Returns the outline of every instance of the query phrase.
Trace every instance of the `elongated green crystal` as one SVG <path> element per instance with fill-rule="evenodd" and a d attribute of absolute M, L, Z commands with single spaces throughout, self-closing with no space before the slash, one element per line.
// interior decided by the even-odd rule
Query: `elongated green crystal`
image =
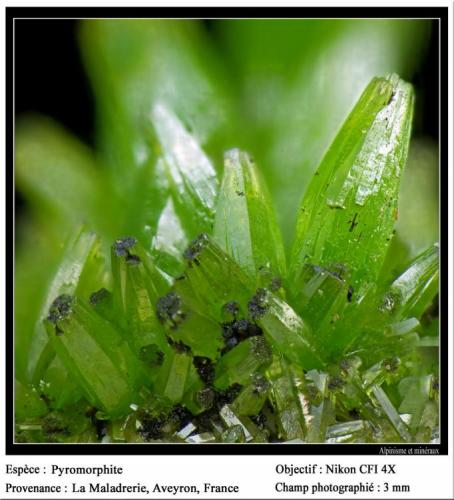
<path fill-rule="evenodd" d="M 348 285 L 348 276 L 345 276 L 342 269 L 336 268 L 332 270 L 313 265 L 306 264 L 303 268 L 301 275 L 302 287 L 291 291 L 292 295 L 300 313 L 311 325 L 315 329 L 324 330 L 325 323 L 331 321 L 335 313 L 341 313 L 345 303 L 352 300 L 354 295 L 354 288 Z"/>
<path fill-rule="evenodd" d="M 297 386 L 294 372 L 289 364 L 284 358 L 275 356 L 272 364 L 266 372 L 267 379 L 269 380 L 271 385 L 270 392 L 270 398 L 277 414 L 277 418 L 279 425 L 279 433 L 284 440 L 301 439 L 306 436 L 306 423 L 299 392 Z"/>
<path fill-rule="evenodd" d="M 357 292 L 350 283 L 349 275 L 342 266 L 333 266 L 329 269 L 307 263 L 303 268 L 301 275 L 301 286 L 290 291 L 297 312 L 307 322 L 314 332 L 314 340 L 320 351 L 338 353 L 349 343 L 354 335 L 358 335 L 361 320 L 353 317 L 351 312 L 360 308 L 357 302 Z"/>
<path fill-rule="evenodd" d="M 271 361 L 272 357 L 272 353 L 263 336 L 254 336 L 243 341 L 223 356 L 220 359 L 216 366 L 216 374 L 214 383 L 217 388 L 224 389 L 235 383 L 244 384 L 250 383 L 254 374 L 257 370 L 265 368 Z"/>
<path fill-rule="evenodd" d="M 328 427 L 332 424 L 334 424 L 335 418 L 333 395 L 330 389 L 330 379 L 327 373 L 315 370 L 311 370 L 307 375 L 308 381 L 313 382 L 314 392 L 310 406 L 310 417 L 308 417 L 307 434 L 307 441 L 315 443 L 324 442 Z"/>
<path fill-rule="evenodd" d="M 439 420 L 438 415 L 439 411 L 437 398 L 438 394 L 438 379 L 431 374 L 418 377 L 413 376 L 402 379 L 399 385 L 399 391 L 403 397 L 402 401 L 398 409 L 399 412 L 410 415 L 409 429 L 417 442 L 427 442 L 431 435 Z"/>
<path fill-rule="evenodd" d="M 168 334 L 175 342 L 183 344 L 182 348 L 187 345 L 192 351 L 194 355 L 206 357 L 212 359 L 216 358 L 222 346 L 220 325 L 207 316 L 200 314 L 190 304 L 177 293 L 173 291 L 157 300 L 157 314 L 160 321 L 166 328 Z"/>
<path fill-rule="evenodd" d="M 49 341 L 42 321 L 45 317 L 53 300 L 62 293 L 70 294 L 75 293 L 87 299 L 94 286 L 98 287 L 103 284 L 103 275 L 105 264 L 100 254 L 101 253 L 99 240 L 95 234 L 86 232 L 81 226 L 67 242 L 63 257 L 58 268 L 49 284 L 43 299 L 39 314 L 34 327 L 34 334 L 31 340 L 28 365 L 29 371 L 29 376 L 38 381 L 54 355 L 50 347 L 44 350 Z"/>
<path fill-rule="evenodd" d="M 222 436 L 223 441 L 228 442 L 248 442 L 253 439 L 253 435 L 250 431 L 247 424 L 252 427 L 252 422 L 246 417 L 239 418 L 229 405 L 225 405 L 220 411 L 220 416 L 224 422 L 228 429 Z"/>
<path fill-rule="evenodd" d="M 258 324 L 263 330 L 267 339 L 276 349 L 284 354 L 288 359 L 304 369 L 310 369 L 322 366 L 322 362 L 316 349 L 316 344 L 309 326 L 304 322 L 286 302 L 264 289 L 259 289 L 256 294 L 250 301 L 248 305 L 250 313 Z"/>
<path fill-rule="evenodd" d="M 176 209 L 187 232 L 193 238 L 199 231 L 209 231 L 214 218 L 215 200 L 217 195 L 218 183 L 215 169 L 208 158 L 202 150 L 196 139 L 188 132 L 180 121 L 163 102 L 159 102 L 154 105 L 151 114 L 151 119 L 154 125 L 158 140 L 162 148 L 164 162 L 167 169 L 170 188 Z"/>
<path fill-rule="evenodd" d="M 400 437 L 405 441 L 409 442 L 412 439 L 407 426 L 400 416 L 396 409 L 382 388 L 374 384 L 371 388 L 371 396 L 374 403 L 386 416 L 397 432 Z"/>
<path fill-rule="evenodd" d="M 354 421 L 343 422 L 329 426 L 326 431 L 326 442 L 331 444 L 338 443 L 367 442 L 369 431 L 369 427 L 367 422 L 362 420 L 352 420 Z"/>
<path fill-rule="evenodd" d="M 98 315 L 111 322 L 115 322 L 117 319 L 115 312 L 114 305 L 113 294 L 105 288 L 102 288 L 94 292 L 90 295 L 89 302 Z"/>
<path fill-rule="evenodd" d="M 393 225 L 397 215 L 397 198 L 401 173 L 406 161 L 409 141 L 413 107 L 413 92 L 411 86 L 400 80 L 395 74 L 386 79 L 374 78 L 364 92 L 333 142 L 317 170 L 306 192 L 298 216 L 296 237 L 293 247 L 290 268 L 291 284 L 296 287 L 300 286 L 300 278 L 305 262 L 327 267 L 336 264 L 344 265 L 351 274 L 351 283 L 355 288 L 366 282 L 374 282 L 380 271 L 391 239 Z"/>
<path fill-rule="evenodd" d="M 438 249 L 438 245 L 434 245 L 425 251 L 415 259 L 406 271 L 402 274 L 391 284 L 389 292 L 385 296 L 381 305 L 381 310 L 385 312 L 389 312 L 398 318 L 411 316 L 420 317 L 431 303 L 438 292 L 439 262 Z"/>
<path fill-rule="evenodd" d="M 247 153 L 235 149 L 225 153 L 224 164 L 224 174 L 217 204 L 214 231 L 214 240 L 245 270 L 254 276 L 261 269 L 269 269 L 274 275 L 282 277 L 285 273 L 285 257 L 282 240 L 272 207 L 271 199 L 253 161 Z"/>
<path fill-rule="evenodd" d="M 224 305 L 233 302 L 239 303 L 245 315 L 247 301 L 250 296 L 253 286 L 249 278 L 233 260 L 216 244 L 206 234 L 202 233 L 189 245 L 184 254 L 187 264 L 187 268 L 183 278 L 175 281 L 175 291 L 181 295 L 187 304 L 192 308 L 202 313 L 209 314 L 217 321 L 223 322 Z"/>
<path fill-rule="evenodd" d="M 183 252 L 187 246 L 188 241 L 180 220 L 176 213 L 172 199 L 169 197 L 159 217 L 156 233 L 152 240 L 152 252 L 155 257 L 155 262 L 159 267 L 172 276 L 176 277 L 182 273 L 185 265 L 183 257 Z"/>
<path fill-rule="evenodd" d="M 264 376 L 255 373 L 250 384 L 243 388 L 238 396 L 231 405 L 232 410 L 240 415 L 257 415 L 260 411 L 268 396 L 270 385 Z"/>
<path fill-rule="evenodd" d="M 150 344 L 157 344 L 163 350 L 167 344 L 163 331 L 157 317 L 155 304 L 159 296 L 166 292 L 169 288 L 168 284 L 139 243 L 135 238 L 129 237 L 116 240 L 112 247 L 111 258 L 112 271 L 114 282 L 114 294 L 113 298 L 115 310 L 122 312 L 118 319 L 120 324 L 127 334 L 126 338 L 137 353 L 143 347 Z"/>
<path fill-rule="evenodd" d="M 234 425 L 227 429 L 222 435 L 222 441 L 228 443 L 242 443 L 246 442 L 246 437 L 244 429 L 241 425 Z"/>
<path fill-rule="evenodd" d="M 136 359 L 121 335 L 112 325 L 100 317 L 79 299 L 68 295 L 60 295 L 52 304 L 45 322 L 47 332 L 57 354 L 73 378 L 83 390 L 87 399 L 94 405 L 110 415 L 114 415 L 125 411 L 133 398 L 139 382 L 139 370 Z"/>
<path fill-rule="evenodd" d="M 362 376 L 362 384 L 365 389 L 367 389 L 373 384 L 380 386 L 385 382 L 390 382 L 396 375 L 399 369 L 401 362 L 398 357 L 391 357 L 382 360 L 365 371 Z"/>
<path fill-rule="evenodd" d="M 188 353 L 179 353 L 172 350 L 166 357 L 163 365 L 156 382 L 156 386 L 157 392 L 162 394 L 166 398 L 173 404 L 180 402 L 183 397 L 185 386 L 186 385 L 192 358 Z"/>

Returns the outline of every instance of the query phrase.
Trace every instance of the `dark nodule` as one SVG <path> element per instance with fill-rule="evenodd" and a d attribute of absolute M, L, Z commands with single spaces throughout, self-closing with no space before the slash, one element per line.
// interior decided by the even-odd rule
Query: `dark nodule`
<path fill-rule="evenodd" d="M 92 293 L 89 298 L 89 301 L 90 305 L 94 306 L 101 302 L 109 297 L 110 293 L 107 289 L 103 288 L 101 288 L 101 289 L 97 291 Z"/>
<path fill-rule="evenodd" d="M 208 237 L 206 233 L 202 233 L 196 238 L 192 241 L 188 247 L 184 252 L 183 255 L 186 260 L 193 261 L 197 261 L 197 258 L 205 246 L 208 241 Z"/>
<path fill-rule="evenodd" d="M 248 310 L 250 314 L 253 318 L 259 318 L 265 314 L 266 314 L 268 306 L 267 303 L 267 293 L 266 289 L 258 288 L 256 293 L 248 303 Z"/>
<path fill-rule="evenodd" d="M 129 250 L 134 247 L 134 246 L 137 242 L 137 240 L 133 237 L 124 237 L 126 238 L 121 238 L 116 240 L 113 246 L 115 252 L 117 256 L 128 256 L 129 254 Z"/>
<path fill-rule="evenodd" d="M 49 321 L 53 324 L 56 325 L 58 321 L 59 321 L 67 317 L 71 314 L 74 301 L 74 297 L 67 294 L 62 294 L 56 298 L 50 307 L 47 319 Z"/>

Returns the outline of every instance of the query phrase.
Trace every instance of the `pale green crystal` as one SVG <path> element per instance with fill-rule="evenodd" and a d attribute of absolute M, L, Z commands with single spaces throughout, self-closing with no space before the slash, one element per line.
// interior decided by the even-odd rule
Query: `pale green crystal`
<path fill-rule="evenodd" d="M 270 391 L 270 399 L 277 413 L 277 417 L 279 424 L 280 434 L 284 440 L 289 440 L 296 438 L 303 438 L 306 434 L 306 424 L 304 412 L 302 405 L 302 395 L 297 387 L 294 372 L 283 357 L 275 357 L 272 364 L 266 373 L 267 378 L 270 382 L 271 386 Z"/>
<path fill-rule="evenodd" d="M 272 345 L 286 356 L 289 360 L 306 369 L 309 369 L 323 366 L 315 347 L 315 341 L 309 326 L 303 321 L 287 303 L 275 295 L 268 291 L 261 289 L 249 303 L 249 310 L 255 317 L 257 324 L 263 329 L 267 339 Z"/>
<path fill-rule="evenodd" d="M 247 339 L 240 343 L 220 359 L 216 366 L 216 375 L 214 383 L 217 388 L 224 389 L 235 383 L 246 384 L 252 381 L 251 377 L 257 370 L 262 369 L 271 362 L 272 355 L 271 350 L 266 341 L 262 336 L 255 336 Z"/>
<path fill-rule="evenodd" d="M 392 234 L 393 225 L 397 215 L 398 180 L 406 161 L 413 110 L 413 92 L 411 86 L 400 80 L 395 74 L 386 79 L 376 78 L 371 81 L 328 150 L 307 190 L 300 209 L 297 224 L 297 234 L 293 247 L 290 273 L 292 286 L 300 287 L 300 276 L 305 263 L 327 266 L 342 264 L 350 271 L 352 284 L 354 288 L 365 282 L 375 281 L 381 269 Z"/>
<path fill-rule="evenodd" d="M 34 334 L 31 341 L 29 356 L 29 376 L 38 381 L 43 375 L 45 369 L 53 356 L 53 352 L 50 346 L 46 348 L 48 340 L 42 321 L 45 317 L 54 299 L 62 293 L 71 294 L 76 293 L 83 295 L 95 284 L 102 283 L 105 263 L 101 255 L 100 242 L 95 234 L 86 231 L 81 226 L 67 242 L 65 252 L 58 268 L 49 284 L 41 306 L 38 318 L 34 328 Z"/>
<path fill-rule="evenodd" d="M 109 323 L 97 315 L 86 305 L 78 299 L 67 296 L 60 296 L 58 305 L 54 302 L 48 317 L 45 321 L 47 332 L 55 350 L 67 369 L 76 379 L 89 401 L 97 407 L 112 415 L 123 412 L 129 405 L 134 396 L 139 380 L 140 374 L 135 357 L 119 332 Z M 58 312 L 64 307 L 63 312 Z M 57 309 L 57 313 L 52 312 Z"/>
<path fill-rule="evenodd" d="M 212 163 L 202 150 L 198 142 L 185 128 L 181 122 L 163 101 L 158 101 L 151 110 L 151 119 L 156 131 L 157 138 L 162 148 L 163 159 L 167 170 L 171 193 L 182 222 L 189 236 L 193 238 L 199 231 L 209 231 L 214 217 L 215 201 L 218 185 L 216 173 Z"/>
<path fill-rule="evenodd" d="M 247 153 L 234 149 L 226 153 L 224 159 L 224 174 L 217 204 L 213 238 L 242 268 L 254 277 L 260 269 L 267 269 L 276 276 L 285 276 L 285 256 L 280 232 L 275 219 L 270 197 L 253 161 Z"/>
<path fill-rule="evenodd" d="M 389 312 L 398 318 L 413 316 L 419 317 L 425 311 L 432 301 L 438 291 L 439 265 L 439 254 L 438 243 L 425 251 L 414 260 L 409 268 L 393 282 L 388 293 L 385 297 L 381 306 L 381 310 Z"/>

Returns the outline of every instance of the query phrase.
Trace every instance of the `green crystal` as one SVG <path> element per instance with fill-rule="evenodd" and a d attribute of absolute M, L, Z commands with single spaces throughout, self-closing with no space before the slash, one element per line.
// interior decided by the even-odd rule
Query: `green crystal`
<path fill-rule="evenodd" d="M 159 296 L 168 290 L 168 285 L 165 279 L 151 261 L 149 257 L 135 238 L 124 238 L 116 241 L 112 248 L 112 271 L 114 279 L 114 294 L 113 298 L 115 310 L 122 310 L 122 315 L 117 319 L 127 333 L 127 338 L 136 353 L 143 347 L 154 343 L 164 350 L 167 345 L 163 331 L 156 314 L 155 304 Z"/>
<path fill-rule="evenodd" d="M 362 377 L 363 382 L 363 387 L 366 389 L 373 384 L 380 386 L 385 382 L 391 382 L 393 378 L 397 378 L 398 373 L 401 361 L 398 357 L 390 357 L 382 360 L 365 371 Z"/>
<path fill-rule="evenodd" d="M 163 157 L 176 210 L 180 215 L 182 223 L 187 233 L 193 237 L 200 231 L 208 231 L 213 220 L 218 183 L 215 170 L 209 159 L 202 150 L 194 137 L 188 133 L 184 126 L 166 105 L 162 102 L 158 102 L 154 106 L 151 113 L 151 118 L 156 131 L 157 138 L 162 148 Z"/>
<path fill-rule="evenodd" d="M 194 434 L 186 438 L 186 442 L 188 443 L 199 444 L 215 442 L 216 438 L 214 434 L 209 432 L 203 432 L 205 433 L 198 434 Z"/>
<path fill-rule="evenodd" d="M 169 197 L 159 217 L 156 233 L 152 240 L 152 253 L 155 257 L 156 264 L 167 273 L 172 276 L 176 277 L 184 272 L 185 263 L 182 255 L 188 243 L 187 237 L 180 220 L 176 213 L 172 199 Z"/>
<path fill-rule="evenodd" d="M 231 439 L 235 437 L 238 439 L 242 439 L 246 442 L 250 442 L 253 438 L 253 434 L 248 427 L 253 427 L 255 431 L 255 427 L 246 416 L 241 418 L 237 415 L 235 413 L 229 405 L 225 405 L 220 411 L 220 416 L 230 432 L 223 433 L 223 440 L 227 437 Z"/>
<path fill-rule="evenodd" d="M 255 336 L 242 341 L 238 345 L 221 357 L 216 366 L 216 374 L 214 382 L 215 386 L 220 389 L 224 389 L 235 383 L 242 384 L 246 384 L 251 381 L 251 378 L 255 372 L 266 367 L 271 361 L 272 355 L 271 350 L 266 341 L 262 336 Z"/>
<path fill-rule="evenodd" d="M 217 357 L 222 345 L 221 340 L 221 330 L 219 325 L 211 319 L 200 314 L 194 309 L 189 307 L 183 299 L 175 292 L 171 292 L 157 301 L 157 314 L 159 319 L 165 326 L 169 336 L 177 343 L 182 343 L 190 348 L 194 355 L 206 357 L 213 359 Z"/>
<path fill-rule="evenodd" d="M 413 417 L 411 420 L 417 422 L 416 428 L 415 439 L 416 442 L 427 442 L 431 439 L 434 432 L 439 422 L 439 405 L 434 401 L 428 400 L 425 405 L 419 420 Z"/>
<path fill-rule="evenodd" d="M 56 352 L 73 378 L 83 390 L 87 398 L 91 403 L 112 415 L 123 412 L 129 405 L 137 387 L 139 373 L 134 356 L 120 333 L 77 298 L 66 295 L 61 295 L 55 300 L 50 309 L 45 323 L 48 334 Z"/>
<path fill-rule="evenodd" d="M 399 385 L 399 392 L 402 396 L 402 401 L 398 409 L 399 413 L 405 413 L 410 415 L 409 429 L 413 436 L 416 442 L 428 442 L 434 429 L 439 424 L 438 395 L 438 379 L 431 374 L 418 377 L 409 377 L 402 379 Z"/>
<path fill-rule="evenodd" d="M 158 376 L 154 389 L 173 404 L 180 402 L 182 400 L 190 366 L 192 362 L 192 357 L 186 353 L 178 353 L 173 350 L 171 350 L 165 357 L 164 363 Z"/>
<path fill-rule="evenodd" d="M 223 433 L 221 438 L 223 442 L 228 443 L 242 443 L 246 442 L 246 438 L 244 430 L 242 425 L 234 425 L 229 428 Z"/>
<path fill-rule="evenodd" d="M 319 372 L 315 370 L 311 370 L 306 377 L 314 384 L 315 392 L 313 400 L 311 404 L 307 426 L 307 441 L 314 443 L 324 442 L 325 440 L 328 427 L 333 424 L 335 420 L 335 416 L 333 396 L 329 389 L 329 377 L 327 373 Z"/>
<path fill-rule="evenodd" d="M 386 416 L 395 429 L 402 440 L 409 442 L 411 441 L 411 435 L 408 429 L 406 424 L 404 423 L 396 409 L 382 388 L 374 384 L 371 388 L 371 394 L 374 405 L 380 409 Z"/>
<path fill-rule="evenodd" d="M 432 302 L 435 296 L 438 292 L 438 286 L 439 268 L 438 245 L 434 245 L 425 251 L 414 260 L 408 269 L 395 280 L 390 287 L 389 291 L 385 296 L 381 306 L 381 310 L 392 314 L 397 318 L 413 316 L 420 317 Z"/>
<path fill-rule="evenodd" d="M 270 398 L 277 414 L 279 425 L 279 432 L 284 440 L 290 440 L 306 436 L 306 423 L 303 409 L 301 403 L 300 395 L 302 396 L 297 386 L 295 374 L 284 358 L 275 358 L 272 364 L 265 374 L 270 383 Z"/>
<path fill-rule="evenodd" d="M 339 268 L 335 268 L 331 270 L 312 265 L 305 265 L 303 268 L 301 278 L 302 287 L 295 289 L 292 293 L 295 303 L 298 304 L 298 310 L 303 317 L 311 324 L 312 328 L 324 331 L 328 327 L 327 323 L 331 322 L 334 316 L 342 313 L 345 303 L 352 300 L 354 295 L 354 289 L 350 287 L 343 276 L 343 269 Z"/>
<path fill-rule="evenodd" d="M 331 444 L 338 443 L 358 443 L 367 441 L 369 431 L 367 422 L 360 420 L 352 420 L 354 421 L 344 422 L 332 425 L 327 428 L 326 435 L 326 442 Z"/>
<path fill-rule="evenodd" d="M 293 287 L 300 287 L 300 278 L 305 262 L 325 266 L 343 264 L 351 272 L 351 283 L 355 289 L 362 283 L 374 281 L 381 270 L 392 233 L 393 225 L 397 215 L 397 199 L 400 176 L 407 157 L 413 106 L 413 92 L 411 86 L 400 80 L 395 74 L 386 79 L 374 78 L 363 93 L 327 152 L 306 192 L 299 213 L 296 238 L 293 247 L 290 272 Z"/>
<path fill-rule="evenodd" d="M 309 326 L 304 322 L 286 302 L 270 292 L 264 289 L 259 289 L 256 294 L 249 302 L 248 306 L 250 314 L 254 317 L 256 322 L 263 330 L 267 338 L 272 345 L 286 356 L 289 360 L 306 369 L 310 369 L 322 366 L 322 362 L 316 350 L 314 338 Z"/>
<path fill-rule="evenodd" d="M 81 226 L 67 242 L 63 258 L 55 274 L 49 283 L 39 311 L 39 316 L 34 327 L 34 334 L 30 345 L 29 362 L 29 375 L 35 381 L 42 378 L 44 371 L 53 358 L 53 351 L 52 346 L 48 344 L 48 339 L 42 321 L 45 317 L 55 297 L 63 293 L 68 294 L 76 293 L 80 296 L 87 296 L 87 290 L 102 283 L 102 277 L 104 269 L 104 261 L 100 255 L 100 247 L 99 240 L 95 234 L 86 232 Z"/>
<path fill-rule="evenodd" d="M 261 269 L 268 269 L 277 276 L 285 276 L 285 256 L 280 232 L 276 222 L 269 195 L 257 169 L 253 161 L 247 153 L 235 149 L 226 153 L 224 161 L 224 175 L 217 204 L 214 231 L 214 239 L 241 267 L 253 276 Z"/>
<path fill-rule="evenodd" d="M 253 285 L 234 260 L 233 260 L 217 245 L 207 235 L 202 233 L 189 246 L 183 254 L 188 263 L 184 278 L 176 280 L 175 289 L 190 307 L 201 312 L 209 311 L 210 315 L 219 322 L 223 322 L 223 309 L 226 304 L 236 300 L 245 310 L 247 301 L 253 289 Z"/>
<path fill-rule="evenodd" d="M 114 323 L 116 319 L 114 304 L 113 294 L 105 288 L 102 288 L 91 294 L 89 299 L 89 303 L 93 308 L 97 314 L 101 316 L 108 321 Z"/>
<path fill-rule="evenodd" d="M 268 396 L 270 385 L 264 376 L 258 374 L 254 374 L 252 383 L 243 388 L 238 396 L 231 405 L 232 410 L 240 415 L 257 415 L 262 408 Z"/>

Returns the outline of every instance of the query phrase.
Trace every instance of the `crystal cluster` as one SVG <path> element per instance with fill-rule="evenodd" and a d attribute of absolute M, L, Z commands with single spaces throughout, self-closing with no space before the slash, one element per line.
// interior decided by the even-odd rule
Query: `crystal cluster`
<path fill-rule="evenodd" d="M 29 361 L 31 384 L 16 384 L 17 441 L 171 443 L 320 443 L 429 442 L 438 438 L 438 408 L 437 321 L 433 306 L 438 291 L 438 246 L 425 250 L 395 280 L 380 281 L 396 218 L 399 181 L 408 150 L 413 104 L 412 88 L 395 75 L 371 81 L 327 152 L 307 190 L 298 213 L 296 236 L 288 263 L 267 189 L 251 156 L 236 149 L 226 152 L 222 182 L 218 181 L 213 165 L 198 143 L 163 102 L 153 108 L 151 118 L 160 153 L 155 172 L 170 191 L 148 246 L 134 236 L 118 238 L 111 247 L 110 259 L 98 237 L 82 230 L 67 244 L 66 255 L 48 291 L 41 319 L 35 326 L 32 354 Z"/>

